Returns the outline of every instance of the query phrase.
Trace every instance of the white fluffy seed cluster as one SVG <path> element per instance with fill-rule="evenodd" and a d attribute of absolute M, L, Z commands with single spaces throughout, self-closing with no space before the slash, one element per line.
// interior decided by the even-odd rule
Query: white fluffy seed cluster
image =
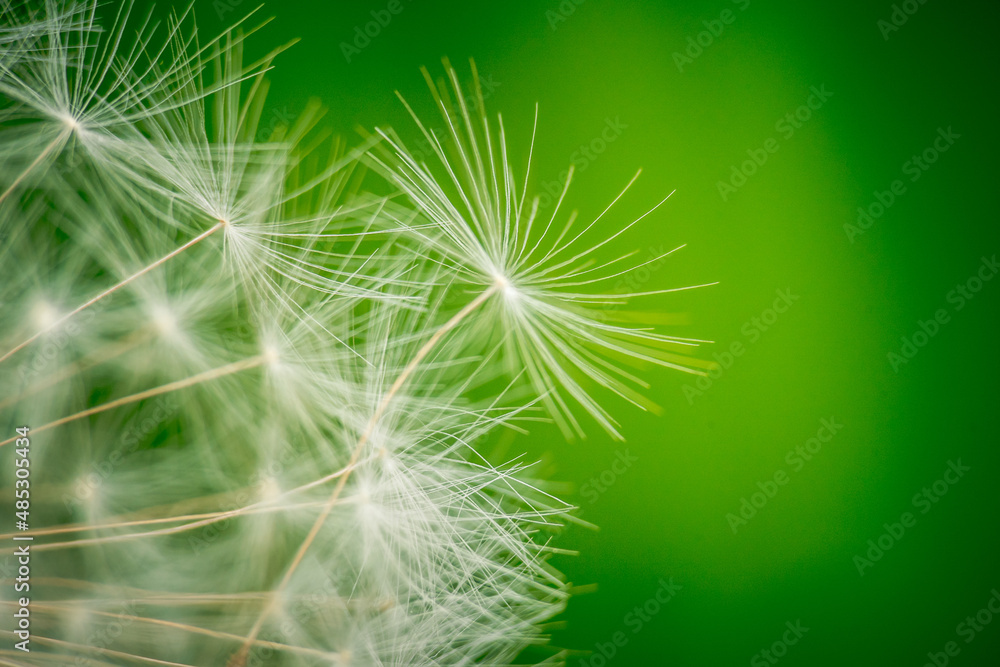
<path fill-rule="evenodd" d="M 598 259 L 599 251 L 640 220 L 602 237 L 597 226 L 560 213 L 569 183 L 552 211 L 527 196 L 530 162 L 519 182 L 509 161 L 502 120 L 487 117 L 473 64 L 472 94 L 466 96 L 451 65 L 440 83 L 428 78 L 441 118 L 438 130 L 413 119 L 434 150 L 435 165 L 416 161 L 395 132 L 380 129 L 350 150 L 325 134 L 318 103 L 262 139 L 268 70 L 280 49 L 247 66 L 242 55 L 249 20 L 204 43 L 185 12 L 160 25 L 122 2 L 110 28 L 99 25 L 97 0 L 0 1 L 0 372 L 0 401 L 7 431 L 28 424 L 32 440 L 32 653 L 0 649 L 0 657 L 25 665 L 362 666 L 562 664 L 566 654 L 546 647 L 546 622 L 564 607 L 569 587 L 549 564 L 554 536 L 574 509 L 551 495 L 521 456 L 505 459 L 480 453 L 498 430 L 521 431 L 530 420 L 554 420 L 568 436 L 584 435 L 574 405 L 618 438 L 619 427 L 593 393 L 608 390 L 646 409 L 644 382 L 621 365 L 648 362 L 696 373 L 700 363 L 684 354 L 699 340 L 667 336 L 633 324 L 637 314 L 619 308 L 627 298 L 690 288 L 624 292 L 614 281 L 663 257 Z M 10 585 L 13 541 L 1 536 L 0 575 Z M 12 497 L 13 475 L 4 475 L 2 496 Z"/>

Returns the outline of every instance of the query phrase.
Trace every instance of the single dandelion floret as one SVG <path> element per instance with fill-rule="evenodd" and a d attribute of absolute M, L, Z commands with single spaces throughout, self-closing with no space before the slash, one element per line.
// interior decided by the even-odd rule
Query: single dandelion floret
<path fill-rule="evenodd" d="M 451 91 L 443 83 L 440 92 L 424 69 L 444 124 L 441 132 L 432 131 L 407 107 L 432 149 L 439 168 L 434 170 L 414 158 L 394 133 L 378 130 L 388 149 L 371 155 L 372 163 L 412 201 L 431 228 L 395 220 L 422 248 L 461 279 L 490 295 L 486 316 L 474 318 L 486 330 L 501 324 L 511 366 L 523 370 L 565 432 L 583 436 L 583 430 L 573 415 L 567 397 L 576 401 L 611 434 L 620 438 L 616 422 L 584 385 L 602 386 L 644 409 L 655 407 L 633 387 L 647 385 L 619 365 L 623 362 L 646 362 L 699 374 L 682 352 L 704 341 L 661 334 L 648 329 L 615 324 L 615 310 L 629 299 L 706 286 L 698 285 L 611 294 L 612 280 L 662 259 L 679 248 L 637 263 L 632 252 L 606 261 L 597 252 L 656 211 L 669 197 L 611 235 L 602 236 L 597 225 L 636 179 L 599 215 L 585 225 L 576 224 L 576 213 L 557 223 L 573 174 L 572 167 L 551 214 L 541 212 L 539 196 L 527 199 L 530 150 L 524 185 L 519 185 L 510 162 L 502 117 L 498 116 L 495 129 L 485 115 L 482 94 L 473 64 L 474 86 L 471 110 L 454 70 L 445 63 Z"/>
<path fill-rule="evenodd" d="M 190 11 L 171 20 L 161 44 L 153 44 L 158 27 L 150 15 L 133 22 L 133 0 L 119 4 L 114 24 L 109 31 L 102 30 L 97 20 L 98 0 L 65 3 L 60 0 L 45 0 L 33 26 L 28 53 L 19 58 L 0 58 L 0 121 L 14 124 L 4 128 L 0 156 L 10 175 L 4 174 L 0 204 L 27 178 L 67 150 L 73 150 L 70 168 L 80 163 L 75 157 L 78 152 L 109 177 L 124 183 L 132 180 L 141 157 L 150 153 L 139 127 L 144 123 L 192 100 L 186 96 L 190 77 L 198 74 L 205 65 L 205 47 L 183 49 L 179 55 L 167 52 L 168 46 L 197 44 L 194 29 L 185 35 L 183 25 Z M 17 26 L 18 9 L 3 7 L 3 24 Z M 125 34 L 134 30 L 135 36 L 129 40 Z"/>
<path fill-rule="evenodd" d="M 180 95 L 188 102 L 145 123 L 154 152 L 144 161 L 147 174 L 142 184 L 154 196 L 151 208 L 171 211 L 162 220 L 191 234 L 220 235 L 224 240 L 224 261 L 231 272 L 264 304 L 293 305 L 286 292 L 287 285 L 302 285 L 330 295 L 379 297 L 386 280 L 379 272 L 380 262 L 362 252 L 361 243 L 371 236 L 385 237 L 383 230 L 372 230 L 371 217 L 379 214 L 378 201 L 366 201 L 356 206 L 341 201 L 343 183 L 356 162 L 355 154 L 326 153 L 327 163 L 304 179 L 298 179 L 302 162 L 320 150 L 322 132 L 315 129 L 324 112 L 318 103 L 310 103 L 292 124 L 263 138 L 260 123 L 269 86 L 264 76 L 283 47 L 245 68 L 241 36 L 227 36 L 213 54 L 214 83 L 206 84 L 196 71 L 186 76 L 188 90 Z"/>
<path fill-rule="evenodd" d="M 89 297 L 90 279 L 98 268 L 90 255 L 69 243 L 51 243 L 52 236 L 60 234 L 43 207 L 32 205 L 20 214 L 24 225 L 1 231 L 11 232 L 0 250 L 3 278 L 0 282 L 0 307 L 7 316 L 0 320 L 0 350 L 9 350 L 28 337 L 38 341 L 33 349 L 4 368 L 3 376 L 11 379 L 0 388 L 0 406 L 4 409 L 12 402 L 34 396 L 34 403 L 24 402 L 21 409 L 42 409 L 39 391 L 54 389 L 53 398 L 69 389 L 64 381 L 75 373 L 74 367 L 108 344 L 115 334 L 106 320 L 96 315 L 68 322 L 65 317 L 81 300 Z"/>

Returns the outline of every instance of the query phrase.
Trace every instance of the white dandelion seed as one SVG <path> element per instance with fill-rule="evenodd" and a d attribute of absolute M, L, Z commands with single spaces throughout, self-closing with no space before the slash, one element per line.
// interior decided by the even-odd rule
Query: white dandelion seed
<path fill-rule="evenodd" d="M 30 161 L 0 194 L 0 205 L 29 176 L 69 147 L 80 150 L 94 165 L 112 177 L 128 176 L 132 156 L 126 140 L 137 141 L 143 137 L 136 126 L 191 100 L 178 94 L 187 89 L 190 77 L 198 74 L 205 64 L 204 47 L 170 61 L 167 49 L 172 44 L 190 44 L 195 36 L 184 36 L 182 26 L 188 13 L 171 22 L 160 45 L 154 45 L 157 28 L 150 15 L 132 22 L 133 0 L 120 3 L 113 27 L 105 33 L 97 22 L 97 0 L 70 2 L 43 0 L 42 9 L 30 10 L 29 37 L 14 43 L 26 45 L 27 54 L 0 59 L 0 95 L 6 103 L 0 112 L 3 122 L 19 121 L 4 130 L 4 164 L 21 164 L 21 155 Z M 2 20 L 14 34 L 25 29 L 17 17 L 24 11 L 5 2 Z M 136 32 L 133 40 L 125 39 L 128 26 Z"/>
<path fill-rule="evenodd" d="M 489 295 L 493 317 L 485 318 L 486 328 L 501 322 L 507 335 L 509 353 L 527 372 L 529 379 L 566 433 L 584 434 L 562 392 L 576 401 L 611 434 L 621 438 L 616 421 L 591 395 L 571 369 L 644 409 L 651 406 L 632 386 L 645 384 L 613 361 L 629 358 L 694 373 L 700 372 L 687 365 L 682 351 L 705 341 L 660 334 L 644 328 L 626 327 L 606 322 L 610 307 L 634 298 L 703 287 L 713 283 L 620 294 L 591 292 L 610 281 L 669 255 L 680 247 L 641 264 L 627 263 L 633 252 L 608 261 L 597 260 L 595 253 L 657 210 L 673 193 L 609 237 L 598 237 L 595 228 L 635 180 L 635 176 L 609 207 L 580 230 L 574 229 L 575 212 L 562 224 L 556 223 L 572 179 L 572 167 L 552 213 L 543 217 L 537 196 L 527 200 L 527 177 L 520 187 L 510 165 L 502 116 L 494 129 L 485 114 L 481 91 L 473 64 L 475 109 L 469 109 L 455 70 L 445 63 L 456 106 L 437 90 L 427 71 L 423 70 L 446 125 L 446 139 L 442 141 L 407 107 L 440 163 L 439 174 L 415 160 L 395 135 L 378 130 L 390 151 L 371 157 L 373 163 L 412 200 L 433 231 L 409 226 L 412 236 L 457 275 Z"/>
<path fill-rule="evenodd" d="M 0 362 L 19 376 L 0 390 L 0 407 L 32 424 L 32 551 L 45 555 L 33 563 L 32 653 L 23 664 L 351 666 L 522 665 L 524 648 L 547 644 L 547 622 L 564 609 L 570 589 L 550 563 L 556 536 L 574 514 L 524 457 L 487 455 L 496 436 L 554 418 L 568 433 L 582 431 L 569 406 L 576 401 L 613 435 L 617 425 L 587 386 L 597 383 L 644 407 L 643 381 L 619 365 L 641 360 L 691 370 L 694 362 L 682 353 L 698 342 L 613 323 L 611 305 L 647 294 L 606 294 L 607 281 L 644 265 L 627 255 L 602 263 L 594 255 L 639 221 L 601 238 L 596 223 L 557 222 L 564 197 L 549 215 L 515 178 L 501 122 L 486 121 L 478 88 L 474 111 L 467 107 L 453 69 L 447 71 L 458 106 L 436 96 L 449 130 L 444 141 L 431 137 L 441 168 L 418 164 L 390 132 L 352 150 L 326 138 L 319 104 L 310 104 L 295 122 L 264 137 L 259 130 L 274 53 L 245 65 L 242 34 L 234 30 L 202 45 L 186 14 L 170 20 L 162 47 L 150 19 L 133 22 L 131 2 L 123 3 L 113 29 L 101 32 L 94 0 L 46 0 L 37 8 L 0 0 L 0 157 L 19 156 L 0 168 L 0 296 L 6 316 L 0 323 Z M 399 192 L 384 197 L 363 191 L 358 157 L 370 151 L 370 160 Z M 13 552 L 11 535 L 0 535 L 0 563 Z M 567 653 L 553 649 L 540 665 L 562 665 Z"/>

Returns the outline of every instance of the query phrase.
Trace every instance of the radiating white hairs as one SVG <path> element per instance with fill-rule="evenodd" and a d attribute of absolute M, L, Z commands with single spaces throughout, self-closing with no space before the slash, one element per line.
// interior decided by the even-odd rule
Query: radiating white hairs
<path fill-rule="evenodd" d="M 515 175 L 501 118 L 487 117 L 474 68 L 470 98 L 447 62 L 444 82 L 428 80 L 445 129 L 435 132 L 413 115 L 434 150 L 434 164 L 418 162 L 395 132 L 382 128 L 351 149 L 325 135 L 320 105 L 311 103 L 293 124 L 262 133 L 268 73 L 280 49 L 249 65 L 242 60 L 247 21 L 208 43 L 200 41 L 189 11 L 159 25 L 126 2 L 114 8 L 110 30 L 101 28 L 97 0 L 0 1 L 0 370 L 0 406 L 17 426 L 31 426 L 32 652 L 0 652 L 12 664 L 362 666 L 562 664 L 567 653 L 546 647 L 549 621 L 564 608 L 570 589 L 550 563 L 556 535 L 574 512 L 523 456 L 499 457 L 485 451 L 499 431 L 519 433 L 536 420 L 554 420 L 570 437 L 586 433 L 578 411 L 618 438 L 622 430 L 598 397 L 600 386 L 645 409 L 644 381 L 625 365 L 648 362 L 696 373 L 706 365 L 684 353 L 701 343 L 616 320 L 616 308 L 626 299 L 691 287 L 616 294 L 608 282 L 659 259 L 598 258 L 601 249 L 656 210 L 602 237 L 610 209 L 585 225 L 562 213 L 570 182 L 551 211 L 530 194 L 530 167 Z M 13 548 L 0 545 L 0 568 L 9 579 Z M 0 433 L 2 456 L 12 456 L 15 439 Z M 13 475 L 0 483 L 9 498 Z"/>

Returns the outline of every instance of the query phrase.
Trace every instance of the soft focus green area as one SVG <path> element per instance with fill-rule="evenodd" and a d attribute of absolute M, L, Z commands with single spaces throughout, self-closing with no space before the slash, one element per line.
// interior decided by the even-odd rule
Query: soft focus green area
<path fill-rule="evenodd" d="M 598 214 L 641 166 L 645 173 L 602 225 L 608 235 L 676 188 L 673 198 L 614 247 L 649 252 L 689 244 L 653 274 L 642 289 L 721 281 L 715 288 L 638 300 L 635 305 L 659 313 L 689 313 L 691 324 L 671 331 L 718 341 L 699 353 L 726 363 L 710 384 L 665 369 L 643 369 L 662 416 L 616 404 L 629 442 L 615 444 L 595 428 L 589 440 L 566 444 L 554 427 L 542 426 L 504 446 L 544 459 L 547 473 L 574 486 L 570 494 L 600 531 L 572 527 L 559 542 L 581 554 L 556 560 L 572 582 L 597 588 L 574 598 L 554 633 L 553 644 L 580 650 L 570 665 L 922 665 L 955 641 L 949 665 L 993 665 L 1000 654 L 1000 617 L 985 625 L 958 625 L 984 607 L 1000 583 L 998 513 L 997 311 L 1000 279 L 988 280 L 970 300 L 954 292 L 1000 251 L 997 204 L 997 4 L 909 0 L 886 39 L 878 22 L 892 20 L 892 2 L 647 2 L 479 3 L 399 0 L 399 14 L 385 14 L 391 2 L 268 2 L 258 15 L 277 17 L 253 42 L 260 51 L 298 36 L 303 40 L 277 61 L 268 113 L 276 124 L 287 121 L 315 96 L 329 106 L 328 126 L 353 139 L 356 126 L 394 125 L 406 139 L 416 135 L 393 91 L 398 89 L 422 111 L 432 113 L 419 65 L 441 75 L 440 58 L 447 55 L 466 76 L 470 55 L 491 87 L 487 106 L 503 112 L 514 157 L 524 165 L 535 103 L 540 105 L 533 183 L 544 191 L 575 158 L 579 174 L 569 200 L 585 218 Z M 240 0 L 196 0 L 201 33 L 208 36 L 253 7 Z M 810 460 L 787 454 L 816 436 L 825 418 L 843 426 Z M 970 468 L 934 502 L 913 497 L 943 477 L 951 461 Z M 352 43 L 374 12 L 389 22 L 348 60 L 341 43 Z M 904 534 L 860 575 L 858 562 L 888 529 Z M 879 198 L 895 200 L 866 230 L 844 230 Z M 776 493 L 743 524 L 732 520 L 760 486 Z M 936 142 L 940 130 L 954 136 L 925 172 L 911 161 Z M 670 579 L 681 588 L 658 613 L 634 612 L 650 601 Z M 925 344 L 895 370 L 889 358 L 914 336 Z M 832 94 L 794 123 L 781 120 L 810 101 L 813 89 Z M 731 173 L 754 155 L 767 158 L 742 185 Z M 943 310 L 929 341 L 916 333 Z M 784 313 L 770 311 L 781 291 L 791 295 Z M 798 621 L 808 630 L 800 639 L 785 630 Z M 730 363 L 724 354 L 736 342 L 744 352 Z M 701 37 L 688 62 L 675 59 Z M 720 195 L 719 181 L 739 186 Z M 893 527 L 909 511 L 909 526 Z M 577 152 L 593 142 L 594 155 Z"/>

